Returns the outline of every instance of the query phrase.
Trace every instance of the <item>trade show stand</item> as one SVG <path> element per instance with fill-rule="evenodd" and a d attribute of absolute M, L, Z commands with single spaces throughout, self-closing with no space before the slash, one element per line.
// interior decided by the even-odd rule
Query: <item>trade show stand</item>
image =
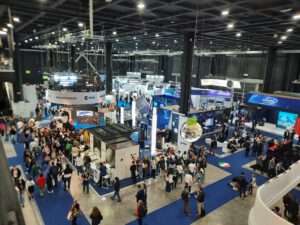
<path fill-rule="evenodd" d="M 139 144 L 132 141 L 130 137 L 132 133 L 136 131 L 130 127 L 120 124 L 114 124 L 101 127 L 92 128 L 85 130 L 89 132 L 90 144 L 90 155 L 92 159 L 91 168 L 95 169 L 94 170 L 94 180 L 97 182 L 100 176 L 99 167 L 100 163 L 105 164 L 108 169 L 108 173 L 111 181 L 117 176 L 121 179 L 129 178 L 131 176 L 129 168 L 132 161 L 132 157 L 139 157 Z"/>

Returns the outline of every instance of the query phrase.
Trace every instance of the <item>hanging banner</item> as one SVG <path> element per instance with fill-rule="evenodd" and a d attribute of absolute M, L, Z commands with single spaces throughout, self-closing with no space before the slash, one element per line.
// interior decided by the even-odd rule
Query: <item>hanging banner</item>
<path fill-rule="evenodd" d="M 187 121 L 187 117 L 181 114 L 179 114 L 178 131 L 179 131 L 178 134 L 178 145 L 176 154 L 181 155 L 186 151 L 186 153 L 189 149 L 189 147 L 190 143 L 186 142 L 182 137 L 180 133 L 181 128 L 185 125 Z"/>
<path fill-rule="evenodd" d="M 58 104 L 71 105 L 78 105 L 93 104 L 97 104 L 100 102 L 101 98 L 105 96 L 106 92 L 105 91 L 95 92 L 65 92 L 49 90 L 46 90 L 46 98 L 49 102 Z"/>

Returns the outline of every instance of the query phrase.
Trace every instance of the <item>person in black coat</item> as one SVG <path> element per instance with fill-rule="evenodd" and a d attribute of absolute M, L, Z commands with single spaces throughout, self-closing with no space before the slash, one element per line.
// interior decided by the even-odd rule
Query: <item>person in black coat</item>
<path fill-rule="evenodd" d="M 137 180 L 136 179 L 136 173 L 137 167 L 134 160 L 133 162 L 132 160 L 132 165 L 130 167 L 131 176 L 132 180 L 132 184 L 136 184 Z"/>
<path fill-rule="evenodd" d="M 53 193 L 53 185 L 52 176 L 50 172 L 47 173 L 46 181 L 47 185 L 48 193 Z"/>
<path fill-rule="evenodd" d="M 120 194 L 119 193 L 121 184 L 119 178 L 117 177 L 115 177 L 114 192 L 115 190 L 113 197 L 112 195 L 111 199 L 114 200 L 116 196 L 118 198 L 118 202 L 121 202 Z"/>
<path fill-rule="evenodd" d="M 138 190 L 136 194 L 136 202 L 138 202 L 140 200 L 144 202 L 145 197 L 145 193 L 144 189 L 142 189 L 141 185 L 136 186 L 138 187 Z"/>
<path fill-rule="evenodd" d="M 99 209 L 97 208 L 99 207 L 94 207 L 92 213 L 90 214 L 90 218 L 92 223 L 90 224 L 95 225 L 99 225 L 103 219 L 103 217 Z"/>
<path fill-rule="evenodd" d="M 240 185 L 240 189 L 239 190 L 240 194 L 240 198 L 241 198 L 243 194 L 243 197 L 247 197 L 246 196 L 247 182 L 243 172 L 242 172 L 239 178 L 239 181 L 238 181 Z"/>

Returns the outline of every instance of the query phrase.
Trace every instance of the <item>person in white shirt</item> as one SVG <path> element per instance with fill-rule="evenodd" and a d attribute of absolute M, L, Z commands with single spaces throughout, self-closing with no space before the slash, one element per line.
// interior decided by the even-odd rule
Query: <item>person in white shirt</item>
<path fill-rule="evenodd" d="M 193 178 L 191 174 L 189 173 L 188 172 L 185 176 L 185 180 L 184 178 L 186 184 L 188 187 L 189 192 L 191 192 L 191 187 L 193 183 Z"/>
<path fill-rule="evenodd" d="M 194 175 L 196 171 L 196 166 L 194 162 L 192 161 L 191 161 L 188 166 L 188 168 L 191 174 Z"/>
<path fill-rule="evenodd" d="M 180 164 L 179 163 L 176 167 L 178 172 L 178 176 L 180 177 L 181 181 L 182 184 L 184 170 L 183 169 L 182 165 Z"/>

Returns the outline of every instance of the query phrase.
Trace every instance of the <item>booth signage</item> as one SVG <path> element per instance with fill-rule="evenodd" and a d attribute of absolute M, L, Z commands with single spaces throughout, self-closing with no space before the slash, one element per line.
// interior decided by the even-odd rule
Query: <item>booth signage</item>
<path fill-rule="evenodd" d="M 232 93 L 231 91 L 214 90 L 191 90 L 191 95 L 196 95 L 209 96 L 214 97 L 212 96 L 219 97 L 226 97 L 231 98 L 233 94 Z"/>
<path fill-rule="evenodd" d="M 281 96 L 263 94 L 255 93 L 247 93 L 246 96 L 246 102 L 249 104 L 254 104 L 259 106 L 270 107 L 279 109 L 292 112 L 300 113 L 300 99 L 293 98 L 289 98 Z"/>
<path fill-rule="evenodd" d="M 50 90 L 46 90 L 46 98 L 49 102 L 58 104 L 71 105 L 75 105 L 96 104 L 100 102 L 101 98 L 105 96 L 105 89 L 104 91 L 96 92 L 63 92 Z"/>

